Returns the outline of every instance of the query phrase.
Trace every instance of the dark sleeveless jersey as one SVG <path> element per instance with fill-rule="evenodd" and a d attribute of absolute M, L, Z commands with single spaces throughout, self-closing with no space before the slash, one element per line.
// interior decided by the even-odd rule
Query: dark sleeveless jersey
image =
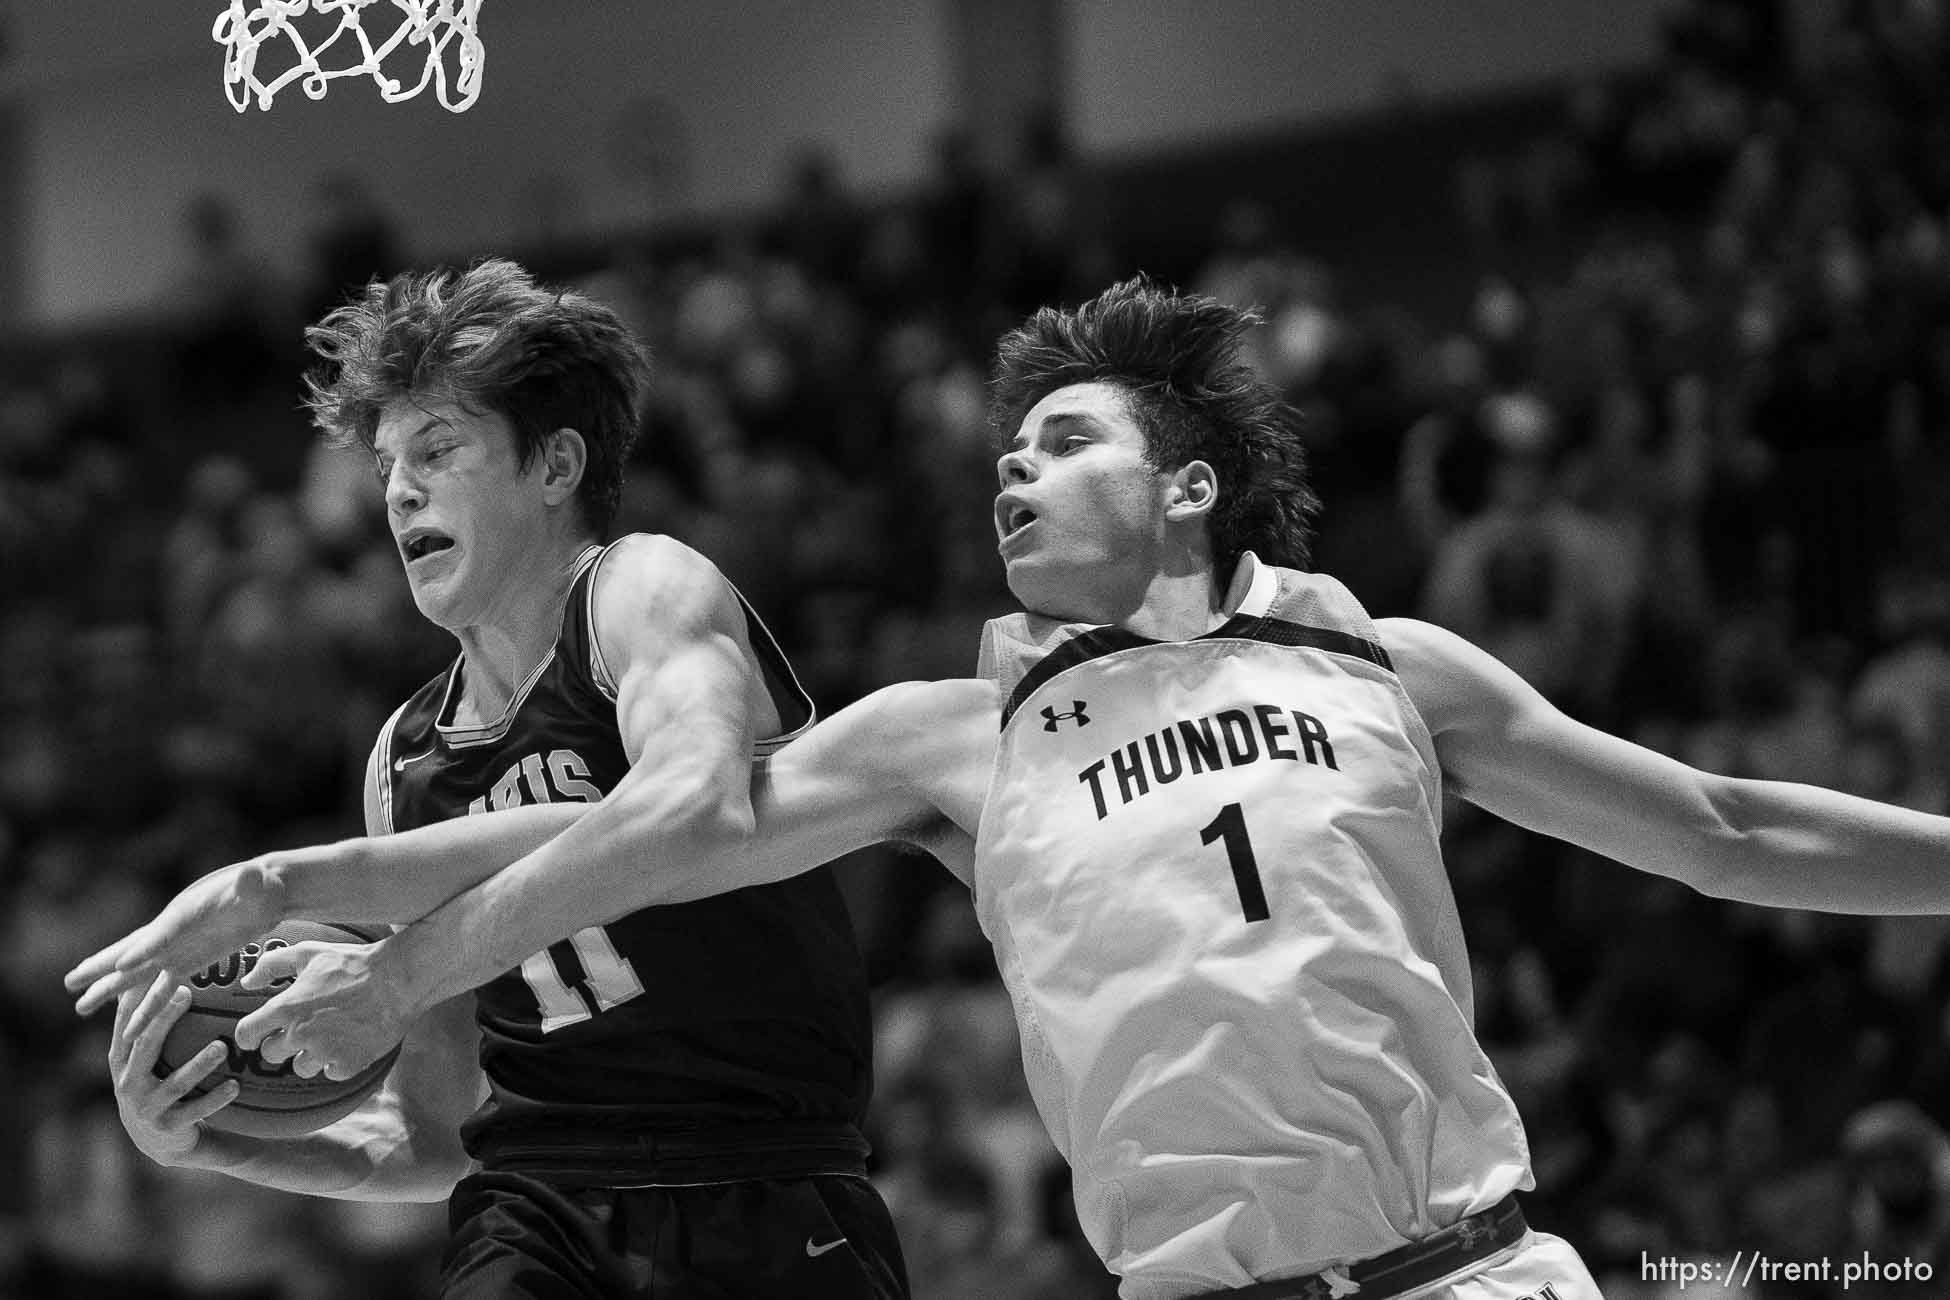
<path fill-rule="evenodd" d="M 689 903 L 648 908 L 556 943 L 476 991 L 482 1062 L 492 1095 L 463 1129 L 468 1151 L 490 1165 L 511 1152 L 574 1150 L 614 1163 L 614 1146 L 702 1154 L 703 1166 L 684 1165 L 684 1179 L 708 1180 L 718 1146 L 761 1151 L 769 1142 L 790 1155 L 794 1134 L 812 1134 L 815 1148 L 837 1131 L 844 1147 L 865 1151 L 856 1134 L 871 1090 L 871 1031 L 863 961 L 832 873 L 822 868 L 786 881 Z M 402 830 L 469 813 L 558 800 L 599 801 L 628 769 L 616 718 L 615 687 L 592 627 L 594 579 L 607 548 L 591 547 L 578 561 L 557 645 L 518 689 L 503 717 L 485 727 L 450 724 L 462 684 L 460 660 L 408 700 L 382 730 L 369 768 L 368 805 L 379 821 L 374 831 Z M 749 633 L 785 733 L 758 746 L 766 753 L 810 725 L 814 710 L 768 630 L 740 594 Z M 760 1163 L 757 1175 L 786 1172 Z"/>

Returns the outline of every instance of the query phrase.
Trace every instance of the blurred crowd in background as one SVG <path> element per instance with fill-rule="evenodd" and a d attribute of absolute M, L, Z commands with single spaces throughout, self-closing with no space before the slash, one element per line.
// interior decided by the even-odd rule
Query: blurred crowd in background
<path fill-rule="evenodd" d="M 1305 413 L 1324 512 L 1316 558 L 1380 615 L 1419 615 L 1479 641 L 1572 714 L 1713 772 L 1817 783 L 1942 814 L 1950 809 L 1950 23 L 1943 0 L 1871 0 L 1818 46 L 1799 45 L 1766 0 L 1693 0 L 1674 11 L 1657 67 L 1569 88 L 1545 115 L 1454 160 L 1439 239 L 1408 266 L 1390 245 L 1386 296 L 1364 287 L 1362 231 L 1383 237 L 1397 213 L 1336 209 L 1332 177 L 1300 178 L 1313 219 L 1345 223 L 1328 261 L 1253 186 L 1199 193 L 1201 239 L 1139 252 L 1124 245 L 1118 198 L 1052 120 L 1031 124 L 1009 168 L 988 168 L 952 133 L 923 192 L 867 204 L 811 149 L 770 214 L 603 248 L 518 250 L 534 271 L 612 301 L 649 342 L 658 376 L 619 528 L 668 532 L 711 555 L 766 617 L 827 712 L 886 682 L 971 672 L 980 622 L 1009 608 L 992 537 L 984 375 L 994 336 L 1040 303 L 1078 300 L 1137 269 L 1263 312 L 1254 359 Z M 142 340 L 40 339 L 0 355 L 0 896 L 0 1088 L 17 1117 L 0 1128 L 0 1295 L 302 1298 L 428 1295 L 443 1209 L 313 1201 L 152 1167 L 123 1138 L 104 1068 L 107 1023 L 73 1017 L 59 974 L 205 869 L 273 847 L 356 833 L 361 766 L 378 725 L 453 649 L 412 610 L 366 459 L 315 447 L 297 405 L 301 326 L 368 278 L 406 268 L 384 198 L 348 175 L 321 181 L 315 265 L 269 266 L 220 195 L 186 212 L 182 285 Z M 1928 1261 L 1938 1280 L 1848 1294 L 1950 1294 L 1950 921 L 1828 917 L 1718 903 L 1450 803 L 1444 840 L 1474 960 L 1479 1031 L 1528 1120 L 1537 1170 L 1530 1219 L 1573 1240 L 1613 1297 L 1677 1295 L 1643 1266 L 1662 1257 Z M 1114 1296 L 1073 1226 L 1065 1177 L 1023 1089 L 1010 1010 L 962 889 L 926 861 L 887 850 L 838 863 L 877 982 L 876 1164 L 923 1300 Z M 1742 1294 L 1839 1295 L 1838 1283 L 1755 1284 Z"/>

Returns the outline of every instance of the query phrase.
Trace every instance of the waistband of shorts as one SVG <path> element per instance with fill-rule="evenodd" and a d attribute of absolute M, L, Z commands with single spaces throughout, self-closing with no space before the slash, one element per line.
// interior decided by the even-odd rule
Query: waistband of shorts
<path fill-rule="evenodd" d="M 834 1122 L 777 1121 L 680 1130 L 636 1130 L 596 1124 L 535 1126 L 477 1134 L 471 1153 L 485 1170 L 509 1171 L 564 1184 L 617 1187 L 689 1185 L 825 1175 L 865 1176 L 869 1144 L 854 1125 Z"/>
<path fill-rule="evenodd" d="M 1490 1208 L 1468 1216 L 1434 1234 L 1346 1268 L 1201 1294 L 1192 1300 L 1340 1300 L 1387 1300 L 1438 1280 L 1502 1251 L 1520 1240 L 1529 1228 L 1513 1193 Z"/>

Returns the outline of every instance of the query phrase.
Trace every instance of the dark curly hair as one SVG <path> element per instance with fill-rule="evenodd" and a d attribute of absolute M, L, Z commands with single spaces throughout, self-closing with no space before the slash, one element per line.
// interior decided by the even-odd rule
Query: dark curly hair
<path fill-rule="evenodd" d="M 1309 482 L 1298 412 L 1240 356 L 1244 337 L 1262 318 L 1207 297 L 1181 294 L 1140 275 L 1114 285 L 1078 308 L 1042 307 L 1000 340 L 991 376 L 990 430 L 1002 442 L 1013 438 L 1025 413 L 1046 395 L 1068 385 L 1102 380 L 1122 387 L 1146 442 L 1146 461 L 1156 469 L 1173 470 L 1195 459 L 1207 461 L 1218 475 L 1219 498 L 1208 518 L 1208 531 L 1221 582 L 1248 548 L 1271 564 L 1303 569 L 1309 562 L 1312 520 L 1321 505 Z"/>
<path fill-rule="evenodd" d="M 379 420 L 388 404 L 407 397 L 449 400 L 469 411 L 499 413 L 515 431 L 520 466 L 527 468 L 551 432 L 570 427 L 583 437 L 589 457 L 577 495 L 586 522 L 598 536 L 606 535 L 619 505 L 624 466 L 637 435 L 650 368 L 643 347 L 613 310 L 588 296 L 539 286 L 525 269 L 511 261 L 488 258 L 461 272 L 450 268 L 404 274 L 376 283 L 305 330 L 306 344 L 320 360 L 305 377 L 307 406 L 318 429 L 334 444 L 373 447 Z"/>

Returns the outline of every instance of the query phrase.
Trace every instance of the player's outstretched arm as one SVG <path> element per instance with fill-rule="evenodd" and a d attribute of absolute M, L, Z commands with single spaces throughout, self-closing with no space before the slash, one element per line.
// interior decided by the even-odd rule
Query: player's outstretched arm
<path fill-rule="evenodd" d="M 63 980 L 81 1014 L 90 1014 L 127 990 L 147 988 L 161 970 L 193 972 L 257 939 L 286 917 L 401 924 L 419 918 L 449 898 L 522 857 L 572 824 L 590 805 L 563 802 L 444 821 L 397 834 L 355 837 L 323 845 L 276 851 L 214 870 L 185 887 L 149 922 L 79 962 Z"/>
<path fill-rule="evenodd" d="M 211 1128 L 201 1122 L 236 1097 L 236 1085 L 228 1081 L 199 1098 L 189 1094 L 224 1058 L 224 1046 L 214 1042 L 168 1076 L 154 1072 L 164 1040 L 189 1005 L 188 990 L 160 976 L 147 987 L 120 994 L 108 1060 L 121 1120 L 137 1147 L 160 1164 L 219 1172 L 256 1184 L 314 1195 L 361 1200 L 439 1200 L 472 1166 L 458 1140 L 459 1123 L 477 1106 L 484 1092 L 471 1006 L 460 1001 L 439 1007 L 411 1028 L 396 1064 L 378 1093 L 347 1117 L 315 1133 L 284 1139 L 254 1138 Z"/>
<path fill-rule="evenodd" d="M 1634 867 L 1684 882 L 1710 896 L 1766 905 L 1865 914 L 1950 912 L 1950 820 L 1803 784 L 1731 778 L 1705 772 L 1567 717 L 1496 658 L 1446 630 L 1412 620 L 1392 619 L 1378 625 L 1404 686 L 1428 725 L 1447 783 L 1461 797 L 1528 829 L 1563 839 Z"/>
<path fill-rule="evenodd" d="M 789 878 L 861 847 L 891 839 L 919 843 L 966 881 L 975 827 L 994 754 L 997 716 L 992 685 L 968 680 L 904 684 L 883 689 L 830 717 L 749 771 L 748 787 L 755 816 L 753 835 L 711 841 L 677 825 L 638 829 L 638 857 L 617 867 L 554 857 L 552 843 L 389 938 L 372 945 L 296 945 L 262 957 L 244 981 L 253 988 L 290 975 L 294 981 L 239 1026 L 238 1041 L 277 1062 L 304 1053 L 297 1066 L 346 1078 L 383 1052 L 417 1008 L 475 986 L 560 938 L 647 906 L 683 902 Z M 315 961 L 312 948 L 330 949 Z"/>

